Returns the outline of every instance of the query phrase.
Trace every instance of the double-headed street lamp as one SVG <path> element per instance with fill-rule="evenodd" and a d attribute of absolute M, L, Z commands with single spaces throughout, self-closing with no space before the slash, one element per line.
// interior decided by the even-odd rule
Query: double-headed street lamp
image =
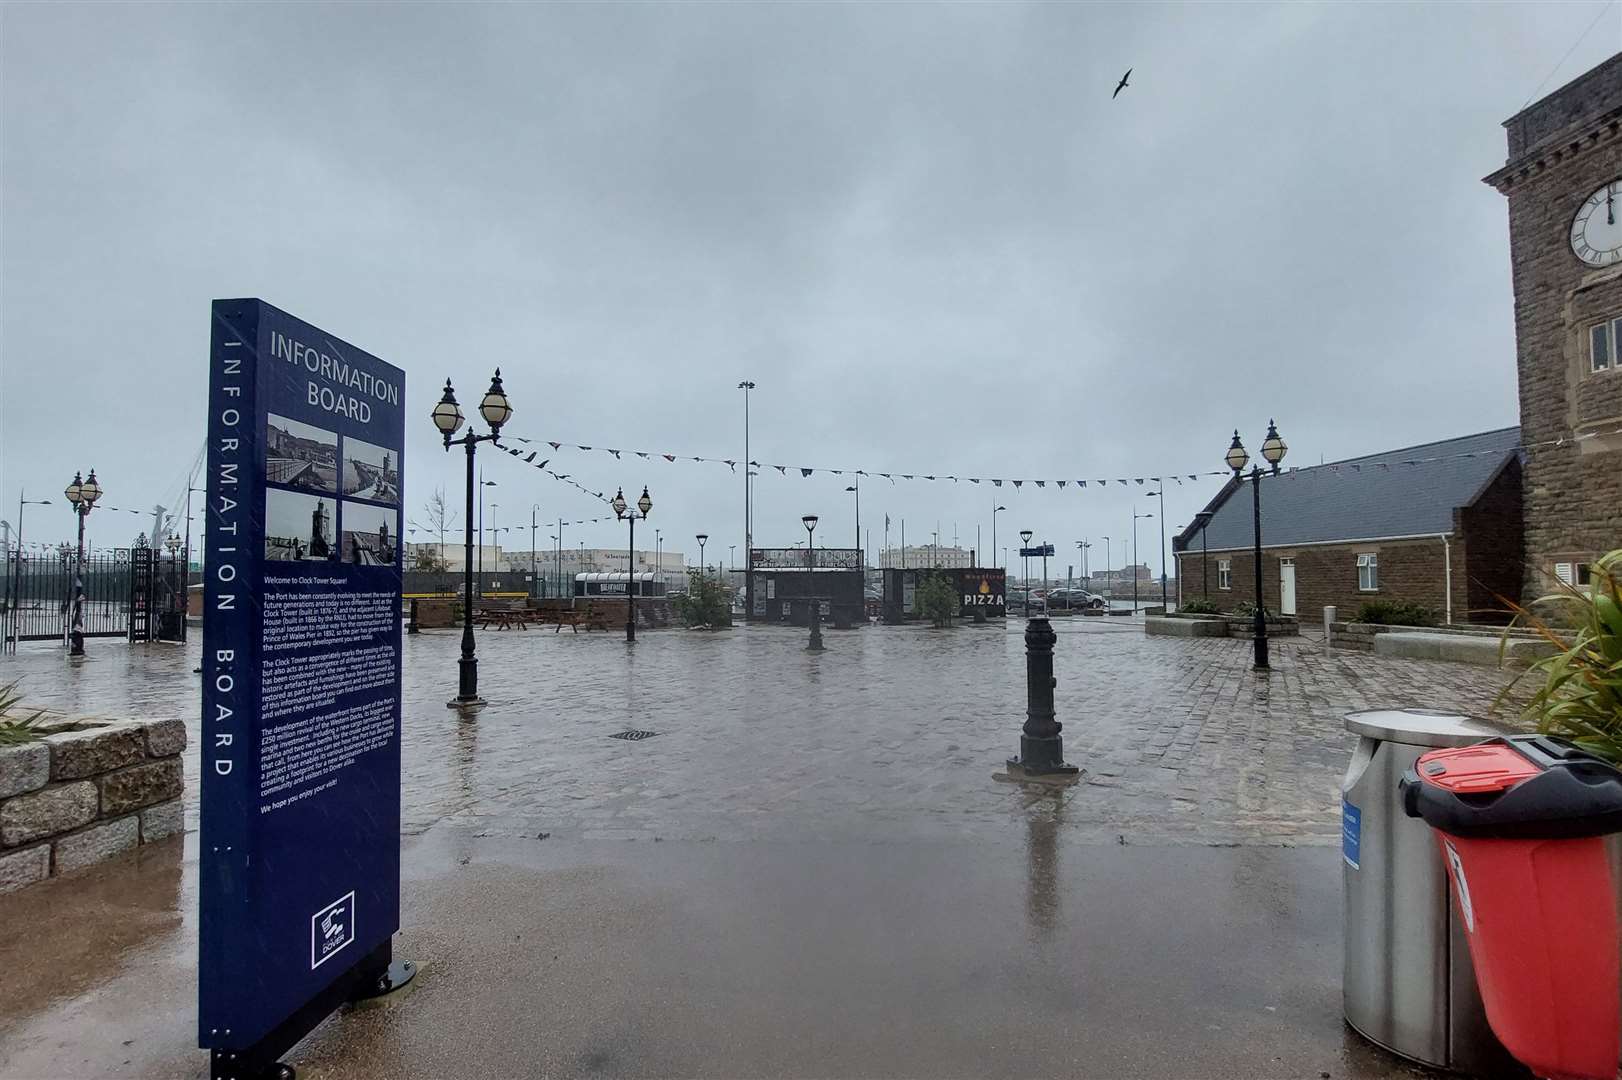
<path fill-rule="evenodd" d="M 473 531 L 476 445 L 483 440 L 498 444 L 500 428 L 509 420 L 513 410 L 505 394 L 498 367 L 479 407 L 480 414 L 490 429 L 488 434 L 478 435 L 471 426 L 461 438 L 453 440 L 453 435 L 463 426 L 464 417 L 448 378 L 441 399 L 432 410 L 431 418 L 442 436 L 447 451 L 455 444 L 464 445 L 466 452 L 466 507 L 464 519 L 464 623 L 459 664 L 459 688 L 457 696 L 446 704 L 451 707 L 467 708 L 484 704 L 477 691 L 477 663 L 473 630 L 474 584 Z"/>
<path fill-rule="evenodd" d="M 1024 613 L 1027 619 L 1030 614 L 1030 595 L 1028 555 L 1024 554 L 1034 533 L 1030 530 L 1021 530 L 1020 535 L 1022 542 L 1022 582 L 1025 594 Z"/>
<path fill-rule="evenodd" d="M 1260 491 L 1261 468 L 1259 464 L 1252 467 L 1251 477 L 1253 494 L 1255 603 L 1254 630 L 1254 670 L 1265 671 L 1270 669 L 1266 631 L 1266 621 L 1263 594 Z M 1262 456 L 1268 463 L 1272 474 L 1277 475 L 1280 463 L 1287 454 L 1287 446 L 1278 433 L 1274 421 L 1270 418 L 1268 431 L 1261 449 Z M 1225 457 L 1226 463 L 1233 472 L 1236 482 L 1243 483 L 1243 470 L 1250 459 L 1236 429 L 1232 441 Z"/>
<path fill-rule="evenodd" d="M 629 509 L 621 488 L 617 490 L 611 505 L 617 516 L 629 523 L 629 532 L 627 570 L 627 607 L 626 640 L 628 644 L 635 644 L 635 589 L 634 556 L 634 523 L 639 518 L 646 520 L 653 504 L 646 486 L 637 502 L 635 510 Z"/>
<path fill-rule="evenodd" d="M 1134 507 L 1133 514 L 1132 564 L 1131 571 L 1133 582 L 1133 611 L 1137 612 L 1139 605 L 1137 565 L 1138 552 L 1137 545 L 1137 521 L 1155 517 L 1154 513 L 1137 514 Z"/>
<path fill-rule="evenodd" d="M 808 650 L 820 651 L 824 648 L 820 628 L 820 599 L 816 593 L 814 531 L 819 519 L 815 514 L 802 515 L 802 523 L 808 531 L 807 550 L 808 582 L 807 586 L 809 635 Z"/>
<path fill-rule="evenodd" d="M 64 492 L 77 517 L 77 537 L 74 589 L 71 621 L 69 630 L 70 656 L 84 656 L 84 597 L 83 574 L 85 521 L 103 491 L 96 479 L 95 470 L 91 468 L 88 480 L 84 480 L 78 472 Z"/>

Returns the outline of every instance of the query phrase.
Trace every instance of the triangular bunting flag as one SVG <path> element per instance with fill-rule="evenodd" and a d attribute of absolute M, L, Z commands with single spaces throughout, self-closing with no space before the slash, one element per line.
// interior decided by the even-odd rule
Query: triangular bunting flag
<path fill-rule="evenodd" d="M 618 461 L 620 458 L 620 451 L 618 450 L 611 449 L 607 452 L 611 452 Z"/>
<path fill-rule="evenodd" d="M 646 452 L 642 452 L 638 451 L 637 456 L 644 459 L 648 459 L 650 455 Z"/>
<path fill-rule="evenodd" d="M 1136 483 L 1141 486 L 1144 482 L 1144 478 L 1135 478 Z"/>
<path fill-rule="evenodd" d="M 525 463 L 533 463 L 536 457 L 538 452 L 531 451 L 525 459 Z"/>
<path fill-rule="evenodd" d="M 1055 481 L 1059 489 L 1063 489 L 1066 485 L 1066 481 L 1062 480 Z"/>
<path fill-rule="evenodd" d="M 1003 482 L 1001 479 L 997 479 L 993 478 L 991 481 L 995 486 L 1000 488 Z"/>
<path fill-rule="evenodd" d="M 1045 482 L 1041 480 L 1036 480 L 1035 482 L 1036 486 L 1041 487 L 1045 487 Z"/>
<path fill-rule="evenodd" d="M 1024 480 L 1018 479 L 1012 480 L 1013 485 L 1017 488 L 1021 488 Z"/>
<path fill-rule="evenodd" d="M 914 478 L 913 474 L 901 474 L 902 478 L 910 480 Z"/>
<path fill-rule="evenodd" d="M 1087 481 L 1083 480 L 1077 480 L 1076 482 L 1077 486 L 1083 488 L 1087 486 Z"/>
<path fill-rule="evenodd" d="M 968 478 L 971 483 L 976 484 L 980 483 L 980 478 Z"/>
<path fill-rule="evenodd" d="M 661 454 L 665 459 L 670 462 L 674 462 L 676 459 L 674 455 L 668 454 Z"/>
<path fill-rule="evenodd" d="M 786 475 L 786 467 L 780 465 L 776 465 L 771 467 L 775 467 L 781 474 Z"/>
<path fill-rule="evenodd" d="M 555 451 L 560 449 L 562 444 L 558 442 L 549 442 L 549 444 Z"/>
<path fill-rule="evenodd" d="M 814 469 L 802 467 L 799 469 L 803 477 L 808 477 L 812 475 Z"/>

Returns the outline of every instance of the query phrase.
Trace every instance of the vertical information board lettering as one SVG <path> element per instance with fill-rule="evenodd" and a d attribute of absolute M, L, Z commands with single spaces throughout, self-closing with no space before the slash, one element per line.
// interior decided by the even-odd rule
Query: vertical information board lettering
<path fill-rule="evenodd" d="M 399 918 L 401 594 L 401 543 L 405 392 L 403 371 L 260 300 L 214 301 L 210 353 L 201 768 L 199 1042 L 217 1053 L 260 1048 L 277 1055 L 330 1010 L 333 992 L 386 952 Z"/>

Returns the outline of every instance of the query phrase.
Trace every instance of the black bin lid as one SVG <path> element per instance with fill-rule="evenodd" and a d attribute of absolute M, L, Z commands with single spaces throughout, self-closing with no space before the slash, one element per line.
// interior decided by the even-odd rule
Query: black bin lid
<path fill-rule="evenodd" d="M 1435 750 L 1420 757 L 1399 783 L 1405 812 L 1439 830 L 1456 836 L 1532 839 L 1580 838 L 1622 832 L 1622 771 L 1568 741 L 1544 736 L 1516 736 L 1492 739 L 1469 747 Z"/>

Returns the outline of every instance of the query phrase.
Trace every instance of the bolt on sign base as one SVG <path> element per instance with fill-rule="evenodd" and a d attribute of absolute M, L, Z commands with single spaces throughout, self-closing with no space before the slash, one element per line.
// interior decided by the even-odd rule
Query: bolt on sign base
<path fill-rule="evenodd" d="M 476 710 L 483 707 L 487 704 L 487 700 L 479 697 L 468 700 L 454 698 L 446 702 L 447 707 L 461 710 L 465 712 Z"/>
<path fill-rule="evenodd" d="M 358 1007 L 370 1007 L 384 1004 L 401 993 L 413 980 L 417 974 L 417 965 L 411 960 L 397 960 L 391 962 L 387 970 L 378 976 L 372 986 L 359 989 L 351 999 L 351 1004 Z"/>

